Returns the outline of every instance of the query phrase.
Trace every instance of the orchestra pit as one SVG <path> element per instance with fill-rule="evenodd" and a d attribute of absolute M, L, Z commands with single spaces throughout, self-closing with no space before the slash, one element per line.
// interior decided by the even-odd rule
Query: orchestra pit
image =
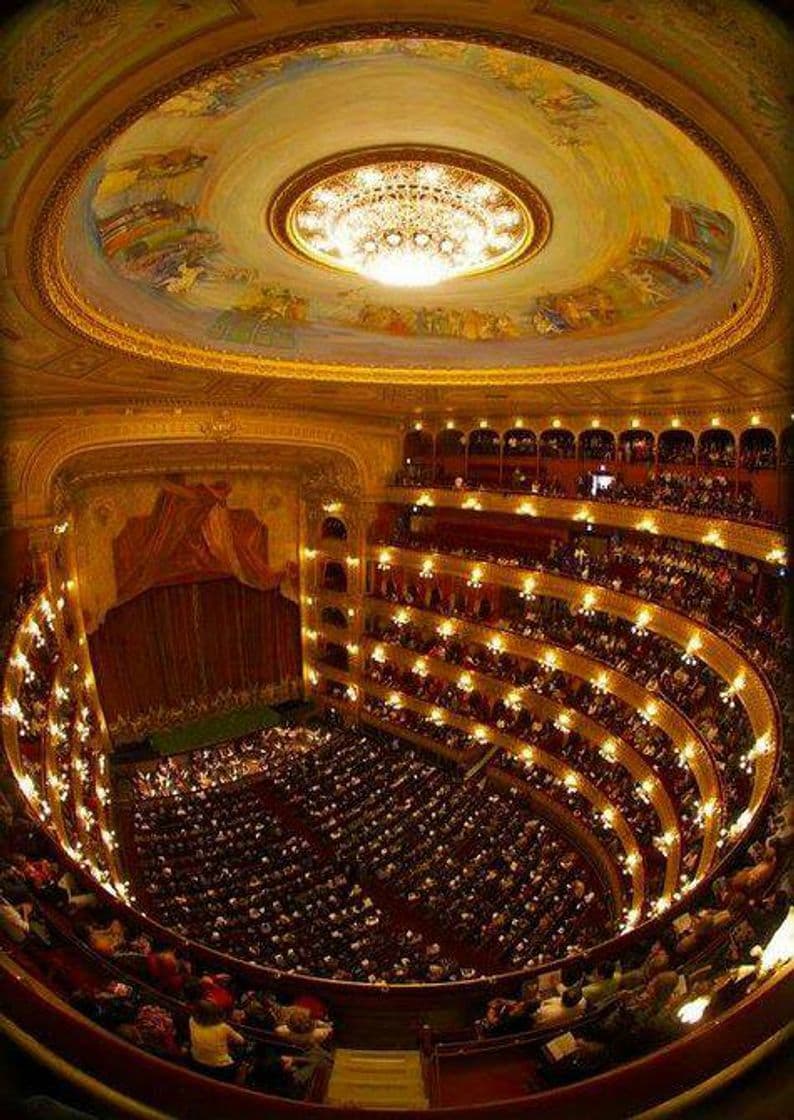
<path fill-rule="evenodd" d="M 790 396 L 794 54 L 786 7 L 747 0 L 34 0 L 3 15 L 2 169 L 2 700 L 0 766 L 0 1113 L 49 1120 L 404 1120 L 437 1112 L 439 1120 L 770 1120 L 790 1113 L 794 986 L 792 885 L 790 516 L 794 421 Z"/>

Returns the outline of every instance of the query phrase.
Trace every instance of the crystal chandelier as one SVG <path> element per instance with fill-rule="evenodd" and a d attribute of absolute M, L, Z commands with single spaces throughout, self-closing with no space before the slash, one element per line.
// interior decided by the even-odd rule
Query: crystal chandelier
<path fill-rule="evenodd" d="M 452 278 L 498 269 L 518 259 L 536 239 L 532 215 L 522 199 L 504 183 L 478 169 L 441 158 L 394 158 L 363 162 L 317 179 L 294 196 L 285 219 L 286 240 L 304 257 L 342 271 L 353 272 L 390 287 L 427 287 Z"/>

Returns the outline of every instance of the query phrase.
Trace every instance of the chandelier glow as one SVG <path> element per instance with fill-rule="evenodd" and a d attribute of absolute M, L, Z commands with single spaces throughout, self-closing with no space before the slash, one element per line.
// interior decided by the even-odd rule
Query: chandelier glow
<path fill-rule="evenodd" d="M 434 153 L 430 158 L 375 158 L 320 177 L 294 195 L 285 217 L 285 240 L 304 257 L 339 270 L 356 273 L 384 285 L 399 287 L 428 287 L 452 278 L 494 270 L 518 260 L 537 241 L 535 223 L 526 202 L 505 183 L 483 171 Z"/>

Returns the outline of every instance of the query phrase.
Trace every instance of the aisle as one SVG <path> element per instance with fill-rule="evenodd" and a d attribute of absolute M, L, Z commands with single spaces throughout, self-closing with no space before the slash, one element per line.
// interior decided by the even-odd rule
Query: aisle
<path fill-rule="evenodd" d="M 364 867 L 356 865 L 354 871 L 355 879 L 396 927 L 403 930 L 412 929 L 421 933 L 427 944 L 435 942 L 440 945 L 443 954 L 451 957 L 461 965 L 473 967 L 479 973 L 491 976 L 502 969 L 499 960 L 485 949 L 460 938 L 448 928 L 434 921 L 374 876 L 367 875 Z M 322 859 L 332 861 L 334 857 L 333 847 L 307 823 L 301 812 L 283 798 L 280 792 L 265 777 L 257 784 L 263 803 L 269 812 L 280 819 L 291 832 L 306 839 Z"/>
<path fill-rule="evenodd" d="M 356 1105 L 371 1108 L 399 1108 L 422 1110 L 429 1108 L 422 1073 L 419 1051 L 391 1050 L 378 1051 L 335 1049 L 334 1065 L 324 1103 L 340 1106 Z"/>

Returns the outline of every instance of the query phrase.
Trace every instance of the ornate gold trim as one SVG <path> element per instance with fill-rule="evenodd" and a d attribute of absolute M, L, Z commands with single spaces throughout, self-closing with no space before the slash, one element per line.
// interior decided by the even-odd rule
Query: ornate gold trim
<path fill-rule="evenodd" d="M 531 805 L 570 841 L 584 858 L 591 860 L 596 869 L 601 871 L 601 882 L 605 878 L 610 888 L 615 920 L 626 908 L 626 896 L 622 889 L 617 865 L 603 842 L 579 820 L 561 803 L 557 801 L 547 792 L 542 791 L 523 782 Z M 438 754 L 440 745 L 437 741 L 401 725 L 398 730 L 400 738 Z M 392 723 L 377 716 L 369 710 L 361 709 L 360 722 L 393 734 L 395 729 Z"/>
<path fill-rule="evenodd" d="M 68 203 L 78 188 L 91 160 L 140 117 L 177 93 L 224 70 L 276 54 L 331 43 L 369 38 L 421 38 L 450 39 L 498 48 L 541 58 L 608 84 L 666 118 L 704 151 L 731 183 L 744 208 L 755 237 L 758 263 L 752 287 L 743 305 L 715 327 L 651 352 L 630 352 L 618 358 L 528 366 L 492 366 L 481 369 L 431 368 L 435 385 L 504 385 L 516 381 L 523 383 L 570 383 L 594 379 L 610 380 L 675 371 L 727 357 L 759 330 L 780 298 L 784 256 L 780 236 L 759 191 L 718 142 L 678 108 L 632 78 L 561 47 L 527 36 L 459 26 L 396 21 L 355 23 L 273 38 L 263 43 L 241 49 L 189 71 L 143 99 L 119 117 L 69 164 L 52 188 L 40 212 L 28 253 L 29 265 L 38 294 L 47 307 L 92 342 L 171 365 L 260 376 L 289 376 L 297 380 L 383 381 L 398 384 L 427 384 L 428 368 L 423 366 L 352 365 L 247 355 L 155 336 L 95 309 L 75 288 L 64 263 L 60 236 Z"/>
<path fill-rule="evenodd" d="M 736 553 L 769 563 L 781 562 L 769 558 L 774 555 L 788 556 L 788 548 L 785 533 L 763 525 L 654 507 L 597 501 L 585 498 L 543 496 L 517 492 L 507 495 L 499 491 L 457 491 L 445 488 L 387 486 L 369 498 L 372 502 L 385 501 L 403 505 L 415 504 L 427 495 L 435 507 L 464 510 L 466 501 L 475 497 L 481 511 L 527 518 L 532 522 L 546 519 L 577 523 L 590 522 L 636 532 L 649 531 L 648 524 L 653 526 L 652 536 L 671 537 Z"/>
<path fill-rule="evenodd" d="M 684 651 L 695 630 L 703 642 L 696 656 L 728 684 L 741 675 L 746 679 L 739 696 L 755 736 L 768 739 L 772 746 L 771 752 L 757 759 L 749 807 L 754 814 L 764 804 L 776 772 L 782 749 L 779 712 L 776 700 L 764 677 L 748 658 L 746 653 L 704 622 L 693 620 L 676 610 L 627 592 L 615 591 L 608 587 L 572 577 L 481 560 L 476 562 L 483 570 L 483 580 L 520 590 L 528 573 L 534 578 L 534 594 L 578 604 L 584 591 L 592 591 L 599 611 L 634 622 L 643 611 L 649 614 L 644 624 L 648 630 L 676 644 Z M 367 562 L 376 562 L 384 546 L 392 556 L 391 564 L 419 570 L 423 558 L 429 556 L 442 561 L 444 574 L 468 578 L 473 561 L 432 549 L 409 549 L 396 546 L 368 545 Z"/>
<path fill-rule="evenodd" d="M 714 761 L 705 738 L 685 714 L 668 699 L 647 689 L 630 675 L 585 651 L 578 651 L 557 645 L 553 640 L 533 638 L 450 614 L 455 623 L 455 632 L 482 646 L 496 635 L 505 642 L 506 652 L 543 665 L 546 652 L 552 649 L 558 668 L 582 681 L 591 682 L 597 672 L 604 672 L 609 680 L 609 691 L 639 713 L 652 700 L 659 710 L 649 721 L 667 736 L 677 749 L 691 742 L 695 748 L 694 755 L 685 761 L 696 782 L 703 801 L 719 793 L 719 781 Z M 422 606 L 400 604 L 399 609 L 406 611 L 409 619 L 428 630 L 438 624 L 439 615 Z M 381 618 L 393 615 L 396 604 L 369 594 L 366 599 L 366 613 Z M 343 641 L 348 632 L 320 622 L 318 632 L 335 631 L 337 638 Z M 627 753 L 644 761 L 640 751 L 625 741 Z M 362 642 L 381 643 L 365 633 Z M 577 703 L 570 703 L 570 707 L 578 711 Z M 604 737 L 616 737 L 606 731 Z M 654 764 L 645 762 L 652 770 Z M 508 685 L 507 692 L 515 687 Z"/>

